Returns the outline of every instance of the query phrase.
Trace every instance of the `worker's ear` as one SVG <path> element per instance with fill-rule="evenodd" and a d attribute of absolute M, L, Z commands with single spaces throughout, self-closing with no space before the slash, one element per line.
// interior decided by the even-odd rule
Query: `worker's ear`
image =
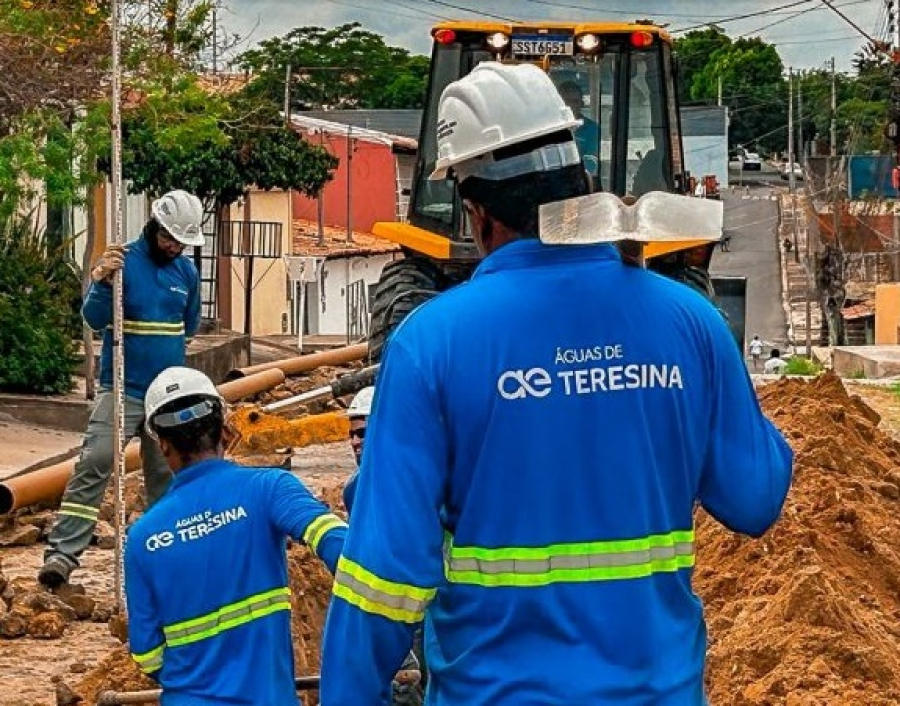
<path fill-rule="evenodd" d="M 230 449 L 233 442 L 237 441 L 239 437 L 238 433 L 234 430 L 230 424 L 226 423 L 223 427 L 222 434 L 222 444 L 225 449 Z"/>
<path fill-rule="evenodd" d="M 464 198 L 463 203 L 463 207 L 470 225 L 469 230 L 482 257 L 485 256 L 491 252 L 491 244 L 489 241 L 492 233 L 487 212 L 483 205 Z"/>

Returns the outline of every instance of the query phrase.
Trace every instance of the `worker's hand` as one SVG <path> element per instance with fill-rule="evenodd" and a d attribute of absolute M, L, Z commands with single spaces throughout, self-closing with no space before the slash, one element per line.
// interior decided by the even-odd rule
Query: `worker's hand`
<path fill-rule="evenodd" d="M 113 244 L 108 247 L 91 271 L 91 279 L 95 282 L 110 282 L 114 273 L 122 268 L 124 263 L 125 245 Z"/>

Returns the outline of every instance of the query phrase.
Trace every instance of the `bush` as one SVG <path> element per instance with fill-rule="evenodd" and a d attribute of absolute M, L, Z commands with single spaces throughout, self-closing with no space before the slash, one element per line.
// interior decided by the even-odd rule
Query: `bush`
<path fill-rule="evenodd" d="M 823 368 L 821 365 L 810 359 L 802 356 L 794 356 L 787 360 L 787 367 L 783 370 L 784 374 L 799 375 L 804 375 L 815 376 L 822 372 Z"/>
<path fill-rule="evenodd" d="M 28 219 L 16 218 L 0 223 L 0 389 L 7 392 L 53 394 L 69 391 L 72 387 L 72 376 L 76 363 L 74 338 L 80 335 L 81 326 L 77 311 L 80 294 L 78 278 L 61 253 L 49 250 L 43 235 L 33 231 Z"/>

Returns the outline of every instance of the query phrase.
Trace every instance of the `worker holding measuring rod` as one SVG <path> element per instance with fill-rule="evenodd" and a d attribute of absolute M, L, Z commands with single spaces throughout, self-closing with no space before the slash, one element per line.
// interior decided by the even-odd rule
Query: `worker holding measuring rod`
<path fill-rule="evenodd" d="M 91 272 L 92 282 L 81 311 L 90 328 L 104 333 L 100 367 L 101 391 L 87 427 L 79 457 L 66 489 L 38 578 L 43 585 L 52 589 L 66 582 L 90 542 L 113 466 L 115 440 L 113 378 L 113 276 L 121 270 L 123 276 L 124 402 L 124 444 L 136 435 L 141 438 L 141 454 L 148 505 L 163 495 L 172 475 L 155 442 L 148 437 L 143 427 L 144 418 L 143 401 L 148 385 L 164 368 L 184 364 L 186 340 L 196 332 L 200 322 L 199 276 L 193 262 L 183 255 L 185 248 L 204 244 L 202 229 L 203 209 L 199 198 L 182 190 L 170 191 L 152 203 L 152 216 L 136 241 L 125 245 L 110 244 Z"/>

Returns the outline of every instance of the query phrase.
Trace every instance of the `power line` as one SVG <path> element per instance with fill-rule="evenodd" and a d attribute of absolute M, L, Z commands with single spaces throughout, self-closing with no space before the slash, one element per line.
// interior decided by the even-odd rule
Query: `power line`
<path fill-rule="evenodd" d="M 775 11 L 787 9 L 808 4 L 815 0 L 796 0 L 795 2 L 769 9 L 723 18 L 712 18 L 704 23 L 688 27 L 670 30 L 674 33 L 678 33 L 705 28 L 711 25 L 716 25 L 728 23 L 763 15 L 768 15 Z"/>
<path fill-rule="evenodd" d="M 857 24 L 841 11 L 829 0 L 820 0 L 823 3 L 837 14 L 849 24 L 858 32 L 869 41 L 876 45 L 877 42 Z"/>
<path fill-rule="evenodd" d="M 430 2 L 437 5 L 470 13 L 486 17 L 489 17 L 509 22 L 516 22 L 515 19 L 500 15 L 490 13 L 482 9 L 475 9 L 450 3 L 443 0 L 421 0 L 425 2 Z"/>
<path fill-rule="evenodd" d="M 401 12 L 391 12 L 392 16 L 409 18 L 422 21 L 427 17 L 443 20 L 448 20 L 452 18 L 433 13 L 413 7 L 402 5 L 395 0 L 393 0 L 398 6 L 408 10 L 421 13 L 420 15 L 414 15 Z M 326 1 L 337 5 L 356 8 L 373 13 L 384 14 L 383 6 L 379 8 L 371 6 L 367 6 L 351 2 L 347 0 L 328 0 Z"/>

